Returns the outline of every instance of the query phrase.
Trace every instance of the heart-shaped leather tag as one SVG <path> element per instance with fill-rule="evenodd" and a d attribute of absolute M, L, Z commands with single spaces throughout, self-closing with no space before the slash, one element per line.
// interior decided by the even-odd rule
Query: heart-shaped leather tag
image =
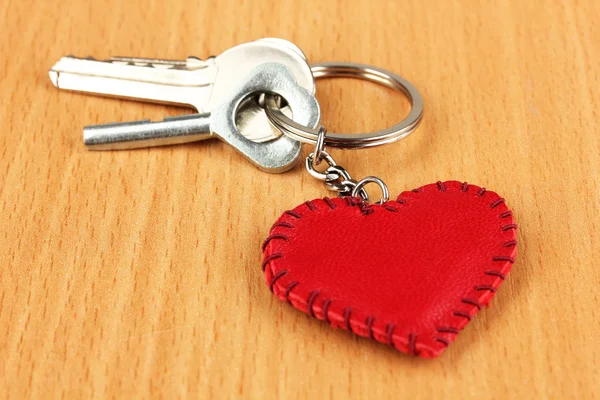
<path fill-rule="evenodd" d="M 365 204 L 356 198 L 319 199 L 307 202 L 283 214 L 273 226 L 263 246 L 264 254 L 263 268 L 267 283 L 276 296 L 298 309 L 330 324 L 395 347 L 403 352 L 424 357 L 437 357 L 483 306 L 488 304 L 509 271 L 516 255 L 516 229 L 511 212 L 497 194 L 476 186 L 453 181 L 428 185 L 400 195 L 397 200 L 380 205 Z"/>

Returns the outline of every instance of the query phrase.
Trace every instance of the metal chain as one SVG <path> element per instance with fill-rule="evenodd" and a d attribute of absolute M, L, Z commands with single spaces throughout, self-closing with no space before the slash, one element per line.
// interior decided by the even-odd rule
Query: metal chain
<path fill-rule="evenodd" d="M 329 190 L 337 192 L 340 197 L 350 196 L 355 197 L 359 196 L 365 202 L 369 202 L 369 197 L 364 187 L 369 183 L 374 183 L 378 184 L 382 192 L 382 197 L 376 204 L 381 204 L 389 200 L 389 193 L 386 184 L 379 178 L 372 176 L 368 176 L 358 181 L 352 178 L 349 172 L 343 167 L 337 164 L 333 158 L 326 150 L 324 146 L 326 131 L 325 127 L 321 125 L 319 129 L 318 137 L 315 150 L 306 157 L 305 167 L 310 175 L 323 182 Z M 324 161 L 328 167 L 322 171 L 317 170 L 316 167 Z"/>

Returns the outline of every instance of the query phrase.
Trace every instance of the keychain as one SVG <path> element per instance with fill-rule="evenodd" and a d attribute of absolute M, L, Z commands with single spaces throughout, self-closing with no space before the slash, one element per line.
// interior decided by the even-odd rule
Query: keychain
<path fill-rule="evenodd" d="M 403 92 L 411 101 L 412 109 L 404 120 L 391 128 L 371 133 L 351 134 L 328 133 L 323 125 L 313 130 L 291 120 L 269 103 L 265 108 L 269 120 L 287 136 L 316 147 L 306 158 L 305 166 L 308 173 L 342 196 L 334 199 L 325 198 L 308 201 L 284 213 L 273 225 L 263 245 L 264 259 L 262 266 L 270 290 L 280 299 L 300 310 L 331 325 L 386 344 L 406 353 L 428 358 L 436 357 L 450 344 L 481 308 L 489 303 L 510 270 L 516 255 L 516 225 L 504 199 L 495 193 L 477 186 L 456 181 L 439 182 L 401 193 L 395 200 L 389 200 L 388 188 L 380 178 L 369 176 L 357 181 L 352 179 L 347 170 L 336 163 L 327 148 L 358 149 L 391 143 L 407 136 L 416 129 L 422 118 L 423 103 L 419 93 L 408 81 L 388 71 L 372 66 L 350 63 L 322 63 L 312 67 L 314 77 L 352 77 L 375 82 Z M 379 201 L 371 203 L 364 187 L 370 183 L 380 186 L 383 195 Z M 316 167 L 323 162 L 327 167 L 321 172 Z"/>
<path fill-rule="evenodd" d="M 302 142 L 316 146 L 305 161 L 306 170 L 341 197 L 311 200 L 283 214 L 273 226 L 263 245 L 264 259 L 262 266 L 268 286 L 275 295 L 298 309 L 331 325 L 388 344 L 403 352 L 424 357 L 435 357 L 449 345 L 483 305 L 487 305 L 508 273 L 516 255 L 516 226 L 503 198 L 480 187 L 455 181 L 439 182 L 401 193 L 395 200 L 390 200 L 387 186 L 380 178 L 369 176 L 357 181 L 329 153 L 328 148 L 358 149 L 387 144 L 405 138 L 417 128 L 422 118 L 423 102 L 417 89 L 403 78 L 383 69 L 354 63 L 325 63 L 310 67 L 303 52 L 289 41 L 267 38 L 239 45 L 208 59 L 167 60 L 131 57 L 114 57 L 103 62 L 90 58 L 63 57 L 49 71 L 50 80 L 58 88 L 102 95 L 193 107 L 200 113 L 168 118 L 161 122 L 142 121 L 97 125 L 84 128 L 84 143 L 90 150 L 112 150 L 185 143 L 215 137 L 230 145 L 265 172 L 280 173 L 292 168 L 300 158 Z M 314 95 L 314 79 L 325 77 L 354 77 L 378 83 L 403 92 L 411 101 L 412 109 L 405 119 L 389 129 L 356 135 L 328 133 L 324 126 L 317 127 L 321 111 Z M 369 184 L 377 184 L 383 193 L 380 200 L 372 203 L 364 187 Z M 272 95 L 285 99 L 282 109 Z M 295 120 L 288 118 L 291 109 Z"/>

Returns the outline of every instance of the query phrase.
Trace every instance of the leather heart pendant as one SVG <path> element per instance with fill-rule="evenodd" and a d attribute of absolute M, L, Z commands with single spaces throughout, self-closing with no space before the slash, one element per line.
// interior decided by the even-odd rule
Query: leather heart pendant
<path fill-rule="evenodd" d="M 428 185 L 400 195 L 397 200 L 378 205 L 365 204 L 357 198 L 319 199 L 307 202 L 283 214 L 273 226 L 263 246 L 264 254 L 263 268 L 267 283 L 276 296 L 298 309 L 330 324 L 395 347 L 403 352 L 424 357 L 437 357 L 483 306 L 488 304 L 509 271 L 516 255 L 516 229 L 511 212 L 497 194 L 476 186 L 453 181 Z"/>

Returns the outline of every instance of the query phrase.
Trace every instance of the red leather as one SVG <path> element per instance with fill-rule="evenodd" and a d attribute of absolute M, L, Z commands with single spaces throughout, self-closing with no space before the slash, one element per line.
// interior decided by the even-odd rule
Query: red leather
<path fill-rule="evenodd" d="M 495 193 L 476 186 L 450 181 L 425 186 L 415 190 L 402 193 L 397 200 L 380 205 L 368 205 L 355 198 L 319 199 L 307 202 L 283 214 L 273 226 L 263 246 L 264 258 L 263 267 L 268 285 L 277 297 L 309 315 L 328 322 L 331 326 L 344 329 L 392 346 L 403 352 L 424 357 L 436 357 L 451 343 L 483 305 L 487 305 L 508 273 L 516 255 L 516 226 L 504 200 Z"/>

